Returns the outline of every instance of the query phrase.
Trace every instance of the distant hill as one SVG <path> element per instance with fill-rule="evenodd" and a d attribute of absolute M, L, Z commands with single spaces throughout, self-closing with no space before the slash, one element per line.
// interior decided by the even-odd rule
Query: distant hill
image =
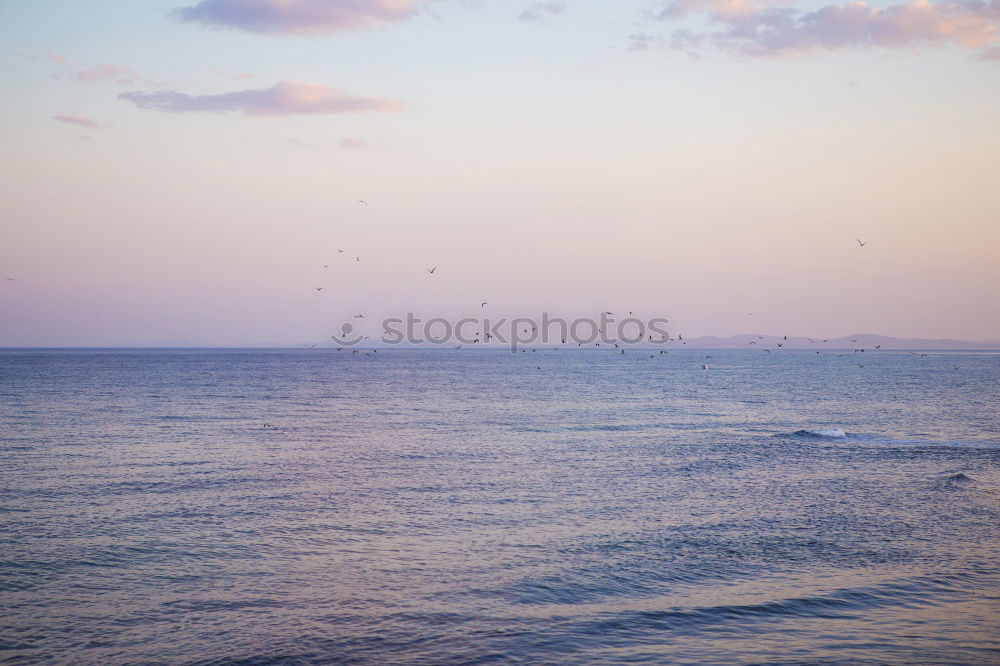
<path fill-rule="evenodd" d="M 947 339 L 900 338 L 868 333 L 861 333 L 835 338 L 811 338 L 800 336 L 781 336 L 754 334 L 748 334 L 725 337 L 707 336 L 685 339 L 681 342 L 671 342 L 669 346 L 674 347 L 681 345 L 692 348 L 777 348 L 778 344 L 787 349 L 836 349 L 875 348 L 878 344 L 881 349 L 924 350 L 1000 350 L 1000 342 L 975 342 Z"/>

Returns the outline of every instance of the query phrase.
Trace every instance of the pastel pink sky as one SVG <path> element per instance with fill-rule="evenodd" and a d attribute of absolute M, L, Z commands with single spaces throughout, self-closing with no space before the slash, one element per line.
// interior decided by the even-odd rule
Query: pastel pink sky
<path fill-rule="evenodd" d="M 6 44 L 0 83 L 10 93 L 0 111 L 0 279 L 0 328 L 0 345 L 120 345 L 178 338 L 211 344 L 320 342 L 356 311 L 377 317 L 412 310 L 431 315 L 477 314 L 484 299 L 495 313 L 591 315 L 607 310 L 667 316 L 686 337 L 752 332 L 830 337 L 862 331 L 902 336 L 1000 340 L 1000 224 L 1000 68 L 997 1 L 788 3 L 729 0 L 510 2 L 303 0 L 183 0 L 156 7 L 117 0 L 61 4 L 51 12 L 28 0 L 14 0 L 0 7 L 0 36 Z"/>

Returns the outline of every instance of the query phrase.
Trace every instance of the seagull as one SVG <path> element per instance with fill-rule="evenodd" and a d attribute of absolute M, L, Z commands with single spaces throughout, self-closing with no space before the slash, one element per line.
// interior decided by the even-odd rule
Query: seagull
<path fill-rule="evenodd" d="M 15 280 L 15 278 L 13 277 L 7 277 L 6 280 L 9 281 L 14 282 Z"/>
<path fill-rule="evenodd" d="M 435 267 L 426 270 L 430 274 L 434 274 L 434 273 L 437 269 L 436 265 Z"/>
<path fill-rule="evenodd" d="M 488 305 L 488 302 L 482 302 L 481 305 L 481 307 L 486 307 L 484 306 Z"/>
<path fill-rule="evenodd" d="M 335 250 L 339 253 L 343 253 L 345 251 L 341 249 L 339 249 Z"/>
<path fill-rule="evenodd" d="M 317 287 L 315 288 L 318 292 L 323 290 L 323 287 Z"/>
<path fill-rule="evenodd" d="M 858 339 L 857 338 L 853 338 L 850 340 L 854 343 L 856 343 Z"/>
<path fill-rule="evenodd" d="M 360 262 L 360 257 L 358 256 L 356 256 L 356 262 Z"/>
<path fill-rule="evenodd" d="M 368 203 L 363 200 L 359 200 L 355 203 L 360 207 L 368 207 Z"/>
<path fill-rule="evenodd" d="M 361 319 L 365 318 L 365 315 L 360 313 L 356 314 L 354 316 L 355 319 Z"/>
<path fill-rule="evenodd" d="M 707 364 L 704 364 L 703 362 L 702 368 L 703 370 L 707 370 L 708 368 Z"/>
<path fill-rule="evenodd" d="M 860 368 L 864 368 L 865 366 L 862 364 L 858 364 L 859 369 Z"/>
<path fill-rule="evenodd" d="M 329 265 L 324 265 L 323 267 L 324 269 L 328 269 L 329 267 Z"/>
<path fill-rule="evenodd" d="M 859 239 L 856 239 L 860 247 L 862 247 L 868 244 L 868 242 L 863 242 Z"/>
<path fill-rule="evenodd" d="M 875 346 L 876 349 L 880 349 L 880 345 L 881 344 Z"/>

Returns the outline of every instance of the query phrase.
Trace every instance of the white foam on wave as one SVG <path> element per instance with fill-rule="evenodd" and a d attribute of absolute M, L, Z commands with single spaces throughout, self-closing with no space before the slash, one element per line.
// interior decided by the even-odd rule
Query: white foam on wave
<path fill-rule="evenodd" d="M 837 428 L 824 428 L 822 429 L 799 430 L 797 434 L 817 437 L 832 438 L 843 438 L 847 436 L 844 430 Z"/>

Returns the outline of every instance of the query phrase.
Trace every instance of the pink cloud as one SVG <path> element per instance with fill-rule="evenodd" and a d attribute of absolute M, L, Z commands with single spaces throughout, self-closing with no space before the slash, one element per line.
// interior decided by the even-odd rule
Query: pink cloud
<path fill-rule="evenodd" d="M 63 56 L 59 54 L 55 53 L 50 53 L 49 56 L 50 60 L 60 65 L 67 65 L 67 59 Z"/>
<path fill-rule="evenodd" d="M 146 93 L 137 91 L 122 93 L 118 98 L 133 102 L 139 108 L 168 112 L 239 112 L 253 116 L 273 116 L 303 114 L 332 114 L 401 111 L 406 103 L 394 99 L 358 96 L 323 84 L 297 81 L 282 81 L 267 89 L 252 89 L 212 95 L 194 95 L 173 91 Z"/>
<path fill-rule="evenodd" d="M 97 82 L 112 81 L 124 85 L 133 85 L 143 80 L 142 77 L 134 70 L 127 66 L 111 64 L 101 64 L 91 69 L 81 71 L 74 75 L 75 80 L 86 82 Z"/>
<path fill-rule="evenodd" d="M 62 122 L 94 129 L 100 128 L 100 124 L 89 118 L 81 116 L 66 114 L 62 114 L 53 116 L 53 119 Z"/>
<path fill-rule="evenodd" d="M 565 0 L 555 0 L 546 2 L 536 2 L 522 11 L 518 18 L 521 21 L 536 21 L 540 20 L 546 16 L 554 16 L 563 12 L 567 7 Z"/>
<path fill-rule="evenodd" d="M 314 35 L 372 28 L 378 25 L 404 20 L 412 17 L 427 0 L 201 0 L 192 6 L 178 8 L 171 14 L 181 21 L 199 23 L 210 26 L 231 28 L 257 33 L 293 35 Z"/>
<path fill-rule="evenodd" d="M 950 0 L 937 4 L 924 0 L 914 0 L 910 3 L 875 7 L 861 0 L 823 6 L 812 12 L 803 12 L 787 7 L 775 7 L 752 0 L 674 0 L 655 17 L 666 20 L 672 20 L 694 13 L 706 14 L 712 23 L 722 26 L 721 30 L 698 33 L 679 31 L 672 42 L 673 47 L 706 41 L 726 51 L 759 56 L 794 55 L 821 49 L 833 50 L 864 47 L 907 48 L 952 44 L 968 48 L 982 48 L 997 41 L 1000 18 L 1000 0 L 993 0 L 991 6 L 977 0 Z"/>
<path fill-rule="evenodd" d="M 349 150 L 357 150 L 370 148 L 370 144 L 368 142 L 361 139 L 350 137 L 344 137 L 339 140 L 339 144 L 341 148 Z"/>

